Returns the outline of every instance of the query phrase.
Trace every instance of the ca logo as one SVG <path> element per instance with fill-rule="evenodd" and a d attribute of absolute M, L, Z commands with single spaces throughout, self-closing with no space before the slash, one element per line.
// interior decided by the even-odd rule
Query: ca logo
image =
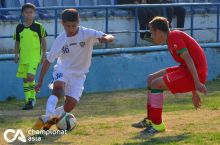
<path fill-rule="evenodd" d="M 16 131 L 13 129 L 7 129 L 4 133 L 4 138 L 7 142 L 11 142 L 10 143 L 15 141 L 17 139 L 23 142 L 26 142 L 26 139 L 21 129 L 19 129 Z M 11 133 L 15 134 L 13 138 L 11 139 L 8 138 L 8 134 Z"/>

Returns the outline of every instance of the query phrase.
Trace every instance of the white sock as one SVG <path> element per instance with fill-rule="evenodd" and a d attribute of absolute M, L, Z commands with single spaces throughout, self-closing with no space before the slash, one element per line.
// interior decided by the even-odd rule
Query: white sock
<path fill-rule="evenodd" d="M 54 116 L 56 116 L 60 117 L 62 113 L 66 112 L 64 110 L 64 106 L 60 106 L 59 108 L 58 106 L 54 112 Z"/>
<path fill-rule="evenodd" d="M 57 96 L 53 95 L 50 95 L 47 101 L 46 108 L 46 116 L 52 116 L 54 113 L 58 100 Z"/>

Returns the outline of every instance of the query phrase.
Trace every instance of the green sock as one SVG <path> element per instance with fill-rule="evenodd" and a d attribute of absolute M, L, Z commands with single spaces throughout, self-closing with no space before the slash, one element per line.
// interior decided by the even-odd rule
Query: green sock
<path fill-rule="evenodd" d="M 151 93 L 163 93 L 163 90 L 155 89 L 151 89 Z"/>
<path fill-rule="evenodd" d="M 23 85 L 25 97 L 26 104 L 29 100 L 31 95 L 31 92 L 29 87 L 29 83 L 25 83 L 24 81 Z"/>
<path fill-rule="evenodd" d="M 34 88 L 35 86 L 35 81 L 31 82 L 29 82 L 30 94 L 30 98 L 34 100 L 36 100 L 36 93 Z"/>
<path fill-rule="evenodd" d="M 156 129 L 158 131 L 162 132 L 166 130 L 166 127 L 163 121 L 161 124 L 157 125 L 151 122 L 151 124 L 155 130 Z"/>

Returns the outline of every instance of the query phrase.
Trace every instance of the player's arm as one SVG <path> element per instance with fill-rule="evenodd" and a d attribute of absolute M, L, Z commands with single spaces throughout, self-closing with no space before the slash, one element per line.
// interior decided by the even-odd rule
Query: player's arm
<path fill-rule="evenodd" d="M 66 41 L 60 41 L 59 37 L 60 39 L 59 35 L 58 38 L 54 41 L 50 51 L 47 56 L 47 57 L 43 63 L 43 64 L 40 74 L 38 81 L 38 83 L 35 87 L 35 91 L 38 92 L 40 91 L 40 87 L 42 86 L 44 77 L 51 63 L 53 63 L 57 57 L 58 57 L 62 50 L 62 47 L 65 42 Z"/>
<path fill-rule="evenodd" d="M 41 63 L 43 63 L 46 58 L 46 40 L 44 36 L 42 39 L 41 37 L 41 44 L 42 54 Z"/>
<path fill-rule="evenodd" d="M 15 54 L 15 58 L 14 59 L 15 63 L 18 63 L 19 57 L 19 50 L 20 42 L 19 41 L 15 41 L 15 48 L 14 52 Z"/>
<path fill-rule="evenodd" d="M 188 68 L 193 78 L 195 85 L 196 90 L 197 90 L 205 94 L 207 94 L 207 90 L 205 86 L 205 85 L 200 82 L 196 68 L 194 63 L 187 49 L 185 51 L 180 54 L 180 57 L 185 61 Z"/>
<path fill-rule="evenodd" d="M 106 43 L 114 41 L 114 36 L 110 34 L 104 34 L 102 37 L 98 38 L 99 42 L 102 43 Z"/>
<path fill-rule="evenodd" d="M 35 91 L 38 92 L 40 91 L 41 85 L 42 87 L 44 77 L 51 63 L 46 59 L 45 60 L 43 63 L 43 64 L 40 74 L 37 85 L 35 87 Z"/>

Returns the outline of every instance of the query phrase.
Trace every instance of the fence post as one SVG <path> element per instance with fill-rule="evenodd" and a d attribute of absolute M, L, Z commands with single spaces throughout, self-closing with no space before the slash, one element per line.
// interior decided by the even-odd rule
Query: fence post
<path fill-rule="evenodd" d="M 216 39 L 217 43 L 219 40 L 219 5 L 217 3 L 217 39 L 216 37 L 217 41 Z"/>
<path fill-rule="evenodd" d="M 190 5 L 191 15 L 191 30 L 190 28 L 191 32 L 191 36 L 193 37 L 193 16 L 194 14 L 193 7 L 194 6 Z"/>
<path fill-rule="evenodd" d="M 57 31 L 58 27 L 58 23 L 57 25 L 58 22 L 57 17 L 57 9 L 55 9 L 55 39 L 58 35 L 58 29 Z"/>
<path fill-rule="evenodd" d="M 138 28 L 137 24 L 138 16 L 138 7 L 135 7 L 135 48 L 137 45 L 137 40 Z"/>
<path fill-rule="evenodd" d="M 108 8 L 105 9 L 106 11 L 105 15 L 106 13 L 106 21 L 105 19 L 106 23 L 105 30 L 106 28 L 105 32 L 107 35 L 108 31 Z M 109 47 L 108 46 L 108 43 L 105 43 L 105 48 Z"/>

